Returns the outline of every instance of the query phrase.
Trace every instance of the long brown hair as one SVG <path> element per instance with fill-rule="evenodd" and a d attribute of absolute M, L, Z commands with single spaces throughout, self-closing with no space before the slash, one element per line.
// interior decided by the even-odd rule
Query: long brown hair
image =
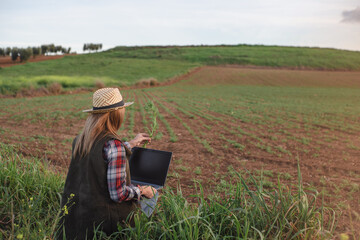
<path fill-rule="evenodd" d="M 94 113 L 90 114 L 86 120 L 85 125 L 83 130 L 78 137 L 74 147 L 73 154 L 73 158 L 79 154 L 81 158 L 82 157 L 89 153 L 95 141 L 99 137 L 104 137 L 108 135 L 113 135 L 118 138 L 120 138 L 117 133 L 118 130 L 122 124 L 124 120 L 125 112 L 125 108 L 121 108 L 114 111 L 109 112 L 105 113 Z"/>

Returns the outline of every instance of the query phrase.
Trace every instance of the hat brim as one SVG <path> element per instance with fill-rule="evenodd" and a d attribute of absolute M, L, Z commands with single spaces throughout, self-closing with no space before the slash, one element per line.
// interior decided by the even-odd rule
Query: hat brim
<path fill-rule="evenodd" d="M 133 104 L 135 102 L 126 102 L 123 106 L 119 107 L 110 108 L 106 109 L 101 109 L 95 110 L 91 109 L 83 110 L 83 112 L 88 113 L 102 113 L 114 111 L 118 109 L 124 108 L 129 106 Z"/>

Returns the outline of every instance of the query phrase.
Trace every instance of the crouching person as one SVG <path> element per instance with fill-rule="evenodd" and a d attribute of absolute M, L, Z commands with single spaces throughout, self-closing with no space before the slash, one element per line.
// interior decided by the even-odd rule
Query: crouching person
<path fill-rule="evenodd" d="M 132 140 L 128 142 L 122 142 L 120 137 L 117 133 L 124 120 L 125 108 L 129 106 L 134 102 L 124 103 L 120 91 L 116 88 L 104 88 L 96 91 L 93 95 L 93 108 L 83 111 L 89 113 L 83 130 L 74 140 L 72 146 L 72 156 L 66 180 L 61 203 L 61 215 L 56 235 L 56 239 L 92 239 L 94 234 L 94 228 L 104 232 L 109 235 L 117 231 L 117 225 L 128 223 L 134 226 L 133 213 L 139 209 L 138 201 L 141 195 L 151 199 L 157 191 L 150 186 L 137 187 L 131 184 L 128 160 L 131 154 L 132 147 L 151 141 L 148 135 L 143 133 L 139 134 Z"/>

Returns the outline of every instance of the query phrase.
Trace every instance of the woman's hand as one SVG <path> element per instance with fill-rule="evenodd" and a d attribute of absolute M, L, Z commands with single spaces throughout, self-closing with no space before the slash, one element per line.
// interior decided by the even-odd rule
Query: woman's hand
<path fill-rule="evenodd" d="M 133 140 L 129 141 L 129 143 L 131 147 L 132 148 L 140 145 L 146 143 L 150 143 L 151 141 L 151 139 L 148 134 L 144 133 L 140 133 L 138 134 L 137 134 L 135 138 Z"/>
<path fill-rule="evenodd" d="M 138 186 L 140 190 L 141 195 L 142 195 L 148 198 L 153 198 L 155 194 L 157 191 L 156 189 L 150 186 Z"/>

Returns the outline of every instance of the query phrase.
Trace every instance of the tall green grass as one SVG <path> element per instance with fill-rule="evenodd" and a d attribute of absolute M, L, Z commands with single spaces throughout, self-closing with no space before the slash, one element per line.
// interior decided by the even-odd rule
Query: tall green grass
<path fill-rule="evenodd" d="M 232 182 L 222 186 L 222 192 L 205 197 L 201 184 L 195 183 L 198 194 L 192 197 L 196 199 L 197 203 L 189 203 L 182 193 L 181 188 L 174 192 L 171 188 L 164 189 L 158 203 L 155 213 L 149 218 L 142 214 L 135 214 L 135 228 L 119 226 L 119 231 L 108 237 L 97 230 L 97 239 L 114 239 L 118 238 L 131 239 L 292 239 L 331 238 L 334 224 L 331 220 L 326 224 L 322 221 L 325 208 L 315 205 L 318 195 L 316 191 L 304 191 L 299 170 L 299 181 L 297 190 L 292 190 L 279 182 L 275 188 L 267 189 L 263 186 L 262 181 L 258 181 L 250 175 L 246 178 L 238 172 L 232 171 Z M 4 239 L 41 239 L 52 238 L 55 227 L 60 206 L 59 201 L 64 182 L 64 176 L 56 174 L 48 170 L 46 165 L 36 158 L 26 158 L 16 153 L 17 149 L 10 145 L 0 144 L 1 169 L 0 178 L 2 183 L 1 188 L 1 233 Z"/>
<path fill-rule="evenodd" d="M 26 158 L 21 155 L 17 154 L 17 147 L 0 143 L 0 180 L 1 184 L 0 189 L 0 218 L 1 222 L 0 227 L 2 239 L 44 239 L 52 235 L 55 225 L 57 213 L 60 207 L 60 193 L 63 187 L 64 181 L 63 175 L 57 174 L 50 170 L 45 161 L 35 158 Z"/>
<path fill-rule="evenodd" d="M 182 194 L 180 189 L 175 193 L 169 189 L 164 191 L 155 213 L 149 220 L 143 215 L 135 215 L 135 228 L 125 228 L 119 227 L 119 231 L 108 238 L 122 237 L 128 239 L 326 239 L 331 238 L 334 220 L 324 224 L 323 219 L 324 207 L 317 208 L 315 203 L 318 195 L 316 191 L 306 193 L 303 189 L 299 169 L 299 182 L 297 191 L 293 191 L 280 183 L 273 189 L 265 189 L 261 181 L 257 181 L 250 174 L 247 180 L 240 174 L 234 171 L 235 184 L 226 184 L 222 194 L 215 194 L 205 198 L 201 184 L 196 184 L 199 193 L 194 196 L 197 200 L 197 204 L 189 204 Z"/>

